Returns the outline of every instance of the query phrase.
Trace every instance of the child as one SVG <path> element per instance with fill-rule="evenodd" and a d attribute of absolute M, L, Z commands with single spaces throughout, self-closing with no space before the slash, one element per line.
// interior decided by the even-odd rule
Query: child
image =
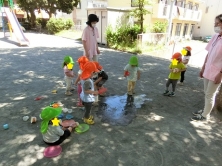
<path fill-rule="evenodd" d="M 170 97 L 175 96 L 175 91 L 177 82 L 180 78 L 180 76 L 181 72 L 186 70 L 186 68 L 184 64 L 182 62 L 182 57 L 181 53 L 177 53 L 179 52 L 175 53 L 172 57 L 173 60 L 169 67 L 170 71 L 170 73 L 168 77 L 168 80 L 166 84 L 166 89 L 164 93 L 163 94 L 163 95 L 168 96 Z M 172 91 L 170 94 L 168 89 L 170 84 L 172 84 Z"/>
<path fill-rule="evenodd" d="M 66 56 L 64 57 L 63 68 L 65 76 L 65 79 L 64 77 L 66 84 L 66 90 L 65 94 L 69 96 L 73 94 L 69 91 L 74 90 L 71 88 L 72 82 L 74 75 L 73 71 L 72 71 L 74 64 L 72 57 L 68 56 Z"/>
<path fill-rule="evenodd" d="M 80 80 L 80 76 L 81 76 L 84 64 L 89 61 L 87 57 L 86 56 L 83 56 L 79 57 L 77 61 L 79 64 L 79 68 L 80 68 L 78 72 L 78 76 L 76 80 L 75 81 L 74 85 L 78 86 L 77 87 L 78 99 L 77 106 L 79 107 L 83 107 L 82 101 L 80 97 L 80 94 L 82 90 Z"/>
<path fill-rule="evenodd" d="M 46 144 L 51 145 L 57 145 L 61 144 L 64 140 L 70 136 L 73 129 L 73 128 L 77 126 L 77 123 L 72 125 L 67 128 L 65 128 L 59 125 L 54 125 L 53 122 L 54 118 L 61 114 L 62 110 L 60 107 L 56 108 L 51 107 L 47 107 L 41 112 L 40 116 L 42 120 L 41 125 L 41 131 L 43 138 L 43 140 Z"/>
<path fill-rule="evenodd" d="M 137 56 L 131 56 L 129 62 L 130 63 L 126 65 L 124 69 L 124 77 L 127 77 L 128 82 L 127 89 L 127 103 L 129 102 L 133 102 L 133 96 L 131 95 L 135 94 L 135 87 L 136 81 L 140 79 L 140 68 L 138 66 L 138 60 Z"/>
<path fill-rule="evenodd" d="M 98 95 L 98 91 L 96 91 L 94 90 L 94 86 L 93 82 L 91 78 L 93 76 L 94 72 L 98 72 L 94 63 L 90 61 L 91 62 L 87 62 L 83 67 L 83 70 L 81 76 L 80 75 L 81 81 L 82 91 L 80 95 L 82 101 L 85 109 L 85 113 L 84 116 L 83 121 L 88 124 L 91 125 L 95 123 L 91 114 L 90 116 L 91 112 L 92 104 L 95 100 L 95 99 L 94 95 Z"/>
<path fill-rule="evenodd" d="M 187 69 L 187 65 L 189 61 L 191 54 L 191 50 L 192 50 L 190 46 L 188 46 L 184 47 L 184 48 L 181 52 L 183 56 L 184 54 L 183 60 L 182 58 L 182 62 L 185 66 Z M 181 72 L 181 76 L 179 84 L 178 82 L 179 85 L 183 85 L 184 77 L 185 79 L 185 74 L 186 70 L 185 70 Z"/>
<path fill-rule="evenodd" d="M 98 62 L 94 61 L 94 62 L 96 66 L 99 71 L 100 72 L 96 73 L 96 76 L 95 74 L 93 79 L 94 81 L 94 86 L 96 90 L 99 90 L 102 86 L 103 88 L 103 84 L 108 80 L 108 76 L 104 70 L 103 69 L 103 68 Z M 95 96 L 95 100 L 94 105 L 98 105 L 98 96 Z M 104 94 L 100 94 L 100 96 L 104 96 Z"/>

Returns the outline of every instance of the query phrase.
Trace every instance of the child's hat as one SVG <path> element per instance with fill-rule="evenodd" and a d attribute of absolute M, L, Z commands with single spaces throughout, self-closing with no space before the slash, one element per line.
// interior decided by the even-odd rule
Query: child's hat
<path fill-rule="evenodd" d="M 84 80 L 90 78 L 92 73 L 95 72 L 99 72 L 99 71 L 96 67 L 95 63 L 91 61 L 87 62 L 83 67 L 83 71 L 80 77 L 80 78 Z"/>
<path fill-rule="evenodd" d="M 193 49 L 189 46 L 187 46 L 183 48 L 187 50 L 187 51 L 191 51 Z"/>
<path fill-rule="evenodd" d="M 96 61 L 94 61 L 94 63 L 96 66 L 98 70 L 102 70 L 103 67 Z"/>
<path fill-rule="evenodd" d="M 138 60 L 137 56 L 133 55 L 135 56 L 131 56 L 129 62 L 130 65 L 134 65 L 138 66 Z"/>
<path fill-rule="evenodd" d="M 43 121 L 41 123 L 41 133 L 46 133 L 48 128 L 48 125 L 49 121 L 61 114 L 62 110 L 60 107 L 56 108 L 51 107 L 47 107 L 43 109 L 40 115 L 40 116 Z"/>
<path fill-rule="evenodd" d="M 85 56 L 80 56 L 77 61 L 79 64 L 80 69 L 83 70 L 83 66 L 84 66 L 86 62 L 89 62 L 89 59 Z"/>
<path fill-rule="evenodd" d="M 177 52 L 175 53 L 174 53 L 171 59 L 177 59 L 182 57 L 182 54 L 178 52 Z"/>
<path fill-rule="evenodd" d="M 68 64 L 69 63 L 74 64 L 74 62 L 71 56 L 65 56 L 64 58 L 64 62 Z"/>

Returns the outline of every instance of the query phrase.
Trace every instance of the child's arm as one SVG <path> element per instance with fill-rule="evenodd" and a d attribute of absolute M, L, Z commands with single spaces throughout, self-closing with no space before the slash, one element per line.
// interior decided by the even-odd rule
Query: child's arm
<path fill-rule="evenodd" d="M 95 85 L 102 80 L 102 77 L 100 77 L 94 82 L 94 86 Z"/>
<path fill-rule="evenodd" d="M 74 85 L 78 85 L 77 84 L 80 80 L 80 76 L 79 74 L 74 83 Z"/>

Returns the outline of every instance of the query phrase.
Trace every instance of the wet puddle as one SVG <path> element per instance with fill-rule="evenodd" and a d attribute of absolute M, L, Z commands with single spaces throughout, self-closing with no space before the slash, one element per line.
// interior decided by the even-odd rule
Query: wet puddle
<path fill-rule="evenodd" d="M 97 116 L 100 117 L 102 122 L 111 124 L 112 125 L 119 125 L 124 126 L 130 124 L 132 121 L 136 116 L 136 112 L 138 108 L 141 108 L 142 104 L 144 104 L 145 101 L 152 101 L 152 99 L 146 98 L 146 95 L 144 94 L 140 94 L 142 95 L 136 95 L 132 98 L 127 98 L 127 95 L 120 96 L 116 95 L 114 96 L 104 97 L 100 98 L 100 104 L 98 109 Z"/>

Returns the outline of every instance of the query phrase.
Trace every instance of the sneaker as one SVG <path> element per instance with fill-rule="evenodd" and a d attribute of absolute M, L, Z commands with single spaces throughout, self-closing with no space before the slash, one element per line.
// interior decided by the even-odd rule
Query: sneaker
<path fill-rule="evenodd" d="M 169 92 L 168 90 L 164 90 L 166 91 L 162 94 L 165 96 L 166 96 L 170 93 Z"/>
<path fill-rule="evenodd" d="M 94 120 L 89 118 L 89 119 L 84 118 L 83 120 L 86 124 L 93 125 L 95 123 Z"/>
<path fill-rule="evenodd" d="M 95 118 L 91 115 L 90 114 L 89 119 L 93 120 Z M 84 122 L 84 117 L 82 119 Z"/>
<path fill-rule="evenodd" d="M 191 120 L 196 121 L 205 121 L 207 119 L 200 114 L 197 115 L 191 118 Z"/>
<path fill-rule="evenodd" d="M 196 116 L 202 114 L 203 112 L 203 110 L 199 110 L 191 113 L 194 113 L 192 114 Z"/>
<path fill-rule="evenodd" d="M 183 82 L 178 82 L 178 86 L 179 85 L 183 86 L 184 85 Z"/>
<path fill-rule="evenodd" d="M 170 97 L 172 97 L 176 95 L 174 94 L 176 93 L 172 92 L 167 95 Z"/>
<path fill-rule="evenodd" d="M 69 96 L 73 94 L 71 92 L 67 92 L 66 91 L 65 95 Z"/>

